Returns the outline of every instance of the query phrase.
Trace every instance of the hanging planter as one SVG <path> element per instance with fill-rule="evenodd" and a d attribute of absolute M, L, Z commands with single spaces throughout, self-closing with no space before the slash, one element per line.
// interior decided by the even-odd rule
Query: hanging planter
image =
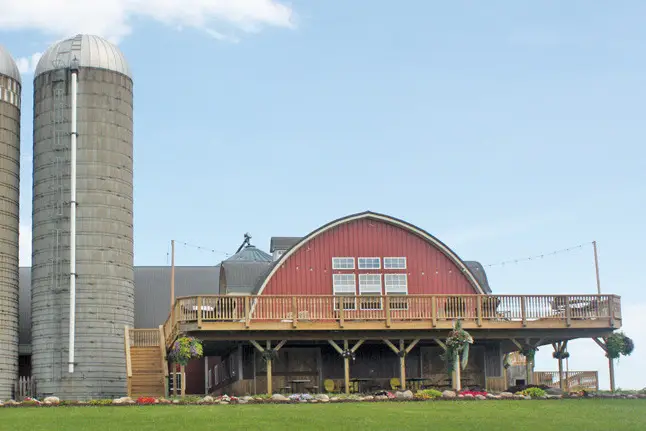
<path fill-rule="evenodd" d="M 536 351 L 538 351 L 538 348 L 529 347 L 525 347 L 521 352 L 521 353 L 526 359 L 528 363 L 531 362 L 533 363 L 535 358 Z"/>
<path fill-rule="evenodd" d="M 566 359 L 570 357 L 570 354 L 566 351 L 561 352 L 559 351 L 555 351 L 552 355 L 554 359 L 558 359 L 561 360 Z"/>
<path fill-rule="evenodd" d="M 461 322 L 458 320 L 455 324 L 446 341 L 446 350 L 442 357 L 447 363 L 449 375 L 454 371 L 457 363 L 457 358 L 461 359 L 459 366 L 464 370 L 468 364 L 469 354 L 469 345 L 473 343 L 473 338 L 468 332 L 462 329 Z"/>
<path fill-rule="evenodd" d="M 617 359 L 621 356 L 629 356 L 633 352 L 634 348 L 634 343 L 632 339 L 628 337 L 622 332 L 617 332 L 609 336 L 606 340 L 606 349 L 607 351 L 606 356 L 610 359 Z"/>
<path fill-rule="evenodd" d="M 201 358 L 203 355 L 203 350 L 202 343 L 197 339 L 193 337 L 188 337 L 184 336 L 177 339 L 174 343 L 168 356 L 170 361 L 185 366 L 192 360 Z"/>

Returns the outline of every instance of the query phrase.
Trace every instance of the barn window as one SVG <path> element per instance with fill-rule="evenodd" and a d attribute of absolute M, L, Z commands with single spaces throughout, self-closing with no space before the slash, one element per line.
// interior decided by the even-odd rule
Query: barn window
<path fill-rule="evenodd" d="M 336 270 L 351 270 L 355 269 L 355 262 L 353 257 L 332 257 L 332 268 Z"/>
<path fill-rule="evenodd" d="M 382 295 L 382 282 L 380 274 L 359 274 L 359 291 L 360 295 L 370 295 L 372 296 L 360 298 L 360 308 L 363 310 L 369 310 L 382 309 L 382 300 L 380 296 L 375 295 Z"/>
<path fill-rule="evenodd" d="M 384 257 L 384 269 L 406 269 L 406 257 Z"/>
<path fill-rule="evenodd" d="M 385 274 L 385 286 L 386 294 L 408 294 L 407 283 L 407 274 Z"/>
<path fill-rule="evenodd" d="M 333 274 L 333 291 L 335 296 L 347 296 L 347 298 L 341 298 L 340 300 L 343 304 L 344 310 L 354 310 L 356 307 L 356 301 L 355 297 L 356 293 L 356 278 L 354 274 Z M 339 301 L 335 297 L 334 306 L 335 310 L 339 308 Z"/>
<path fill-rule="evenodd" d="M 358 260 L 358 265 L 359 269 L 380 269 L 381 267 L 380 262 L 380 258 L 378 257 L 359 257 Z"/>

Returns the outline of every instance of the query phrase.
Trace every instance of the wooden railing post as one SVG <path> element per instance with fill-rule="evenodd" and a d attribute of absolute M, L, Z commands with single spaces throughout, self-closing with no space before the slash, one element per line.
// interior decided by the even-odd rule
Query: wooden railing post
<path fill-rule="evenodd" d="M 438 315 L 437 310 L 437 297 L 432 295 L 431 300 L 431 304 L 432 322 L 432 326 L 435 327 L 437 326 L 437 319 Z"/>
<path fill-rule="evenodd" d="M 570 299 L 569 296 L 566 296 L 565 299 L 565 310 L 566 320 L 566 324 L 568 327 L 571 326 L 571 312 L 569 300 Z"/>
<path fill-rule="evenodd" d="M 527 324 L 526 308 L 526 304 L 525 302 L 526 298 L 527 297 L 523 296 L 519 299 L 521 299 L 521 309 L 522 325 L 525 327 Z"/>
<path fill-rule="evenodd" d="M 245 320 L 245 327 L 249 329 L 250 323 L 250 297 L 245 295 L 244 300 Z"/>
<path fill-rule="evenodd" d="M 386 322 L 385 325 L 389 329 L 391 325 L 391 315 L 390 300 L 390 296 L 387 295 L 382 297 L 385 301 L 384 307 L 385 317 Z"/>
<path fill-rule="evenodd" d="M 130 397 L 132 393 L 132 364 L 131 360 L 130 337 L 130 332 L 129 327 L 125 324 L 124 331 L 124 336 L 125 352 L 126 360 L 127 382 L 127 393 Z"/>
<path fill-rule="evenodd" d="M 159 343 L 162 366 L 164 381 L 164 396 L 167 397 L 169 396 L 168 379 L 169 372 L 168 369 L 168 364 L 166 352 L 166 347 L 164 329 L 164 325 L 159 325 L 159 331 L 160 343 Z"/>
<path fill-rule="evenodd" d="M 198 329 L 202 329 L 202 309 L 203 299 L 200 295 L 197 298 L 197 323 Z"/>
<path fill-rule="evenodd" d="M 477 325 L 480 327 L 482 326 L 482 296 L 478 295 L 476 298 L 477 303 L 476 310 Z"/>
<path fill-rule="evenodd" d="M 298 325 L 298 315 L 297 302 L 297 298 L 294 296 L 292 296 L 292 316 L 293 314 L 292 325 L 295 329 Z"/>
<path fill-rule="evenodd" d="M 336 298 L 340 299 L 339 300 L 339 315 L 340 319 L 339 324 L 342 329 L 344 326 L 344 305 L 345 305 L 343 296 L 337 296 Z"/>

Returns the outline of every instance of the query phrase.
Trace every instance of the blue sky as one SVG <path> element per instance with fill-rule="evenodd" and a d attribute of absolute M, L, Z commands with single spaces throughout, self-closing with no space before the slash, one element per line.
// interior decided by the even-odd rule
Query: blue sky
<path fill-rule="evenodd" d="M 56 0 L 44 14 L 33 14 L 34 0 L 0 0 L 0 42 L 14 54 L 25 72 L 23 94 L 22 224 L 30 229 L 31 169 L 31 74 L 35 57 L 55 40 L 81 32 L 97 33 L 119 43 L 135 74 L 135 257 L 137 265 L 165 265 L 170 239 L 233 253 L 247 231 L 255 244 L 266 249 L 272 235 L 304 235 L 321 224 L 347 214 L 368 209 L 393 215 L 419 225 L 452 246 L 462 257 L 488 264 L 587 243 L 574 251 L 534 261 L 487 269 L 495 293 L 596 293 L 591 241 L 598 241 L 602 291 L 622 295 L 626 332 L 636 340 L 636 352 L 617 366 L 618 384 L 623 387 L 646 387 L 646 375 L 634 375 L 646 358 L 646 338 L 640 332 L 646 322 L 645 230 L 642 223 L 646 211 L 644 101 L 646 97 L 644 3 L 639 1 L 607 2 L 423 1 L 293 1 L 288 4 L 273 1 L 169 0 L 162 5 L 149 1 L 116 0 L 72 8 L 73 1 Z M 589 340 L 572 343 L 570 369 L 599 369 L 607 386 L 607 364 L 600 349 Z M 226 256 L 178 245 L 178 265 L 216 264 Z M 537 369 L 554 369 L 556 363 L 546 347 L 539 352 Z M 23 230 L 24 256 L 28 256 L 29 232 Z"/>

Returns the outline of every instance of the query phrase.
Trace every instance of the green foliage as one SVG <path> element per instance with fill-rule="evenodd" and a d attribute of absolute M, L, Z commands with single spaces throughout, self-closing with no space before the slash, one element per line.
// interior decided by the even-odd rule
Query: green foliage
<path fill-rule="evenodd" d="M 557 351 L 554 351 L 552 355 L 554 359 L 566 359 L 570 357 L 570 354 L 566 351 L 561 352 Z"/>
<path fill-rule="evenodd" d="M 203 355 L 203 349 L 202 344 L 197 338 L 184 336 L 185 337 L 179 337 L 174 343 L 168 356 L 170 361 L 185 366 L 193 359 L 200 359 Z"/>
<path fill-rule="evenodd" d="M 94 400 L 90 400 L 88 404 L 92 406 L 101 406 L 112 405 L 113 401 L 114 400 L 108 399 L 92 399 Z"/>
<path fill-rule="evenodd" d="M 538 349 L 533 347 L 525 347 L 521 352 L 521 354 L 525 357 L 528 362 L 534 362 L 535 358 L 536 351 L 538 351 Z"/>
<path fill-rule="evenodd" d="M 469 355 L 469 345 L 473 343 L 473 338 L 468 332 L 462 329 L 461 322 L 458 320 L 455 324 L 446 341 L 446 350 L 442 356 L 442 358 L 446 361 L 449 374 L 450 375 L 454 370 L 455 363 L 458 357 L 461 356 L 461 368 L 465 369 L 468 363 Z"/>
<path fill-rule="evenodd" d="M 546 392 L 542 389 L 537 387 L 531 387 L 521 391 L 522 395 L 529 396 L 533 398 L 539 398 L 544 397 L 546 396 Z"/>
<path fill-rule="evenodd" d="M 424 389 L 426 390 L 421 390 L 416 393 L 415 396 L 416 399 L 422 399 L 424 400 L 441 398 L 442 394 L 443 393 L 439 391 L 434 389 Z"/>
<path fill-rule="evenodd" d="M 606 347 L 607 351 L 606 356 L 611 359 L 618 359 L 621 355 L 625 356 L 629 356 L 633 352 L 634 348 L 634 344 L 633 340 L 628 337 L 622 332 L 617 332 L 609 336 L 606 340 Z"/>

